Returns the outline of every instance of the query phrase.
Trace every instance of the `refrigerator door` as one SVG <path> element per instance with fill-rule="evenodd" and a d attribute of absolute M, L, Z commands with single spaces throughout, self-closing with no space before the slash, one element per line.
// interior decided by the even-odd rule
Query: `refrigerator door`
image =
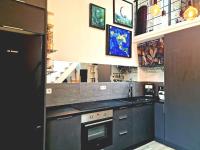
<path fill-rule="evenodd" d="M 43 47 L 43 37 L 41 36 L 26 35 L 13 33 L 9 32 L 5 32 L 1 31 L 0 36 L 0 96 L 3 115 L 1 122 L 1 126 L 4 131 L 2 134 L 4 140 L 1 142 L 6 144 L 7 150 L 9 150 L 13 148 L 21 150 L 42 150 L 43 144 L 43 133 L 44 111 L 44 81 L 42 77 L 44 73 L 43 68 L 44 70 Z"/>

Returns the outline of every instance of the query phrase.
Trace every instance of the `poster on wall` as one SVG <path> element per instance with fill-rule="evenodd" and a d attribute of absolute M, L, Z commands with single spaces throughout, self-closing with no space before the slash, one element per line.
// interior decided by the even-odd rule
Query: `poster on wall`
<path fill-rule="evenodd" d="M 128 30 L 113 26 L 109 25 L 107 25 L 106 28 L 106 34 L 107 32 L 106 41 L 106 53 L 107 55 L 116 56 L 122 57 L 131 58 L 132 40 L 132 32 Z"/>
<path fill-rule="evenodd" d="M 133 4 L 131 2 L 124 0 L 113 0 L 113 22 L 116 24 L 131 28 L 133 27 Z"/>
<path fill-rule="evenodd" d="M 102 7 L 98 6 L 94 4 L 90 4 L 90 11 L 89 16 L 90 14 L 89 19 L 89 26 L 92 27 L 100 29 L 105 30 L 105 26 L 106 14 L 105 16 L 106 12 L 106 9 Z"/>
<path fill-rule="evenodd" d="M 138 45 L 137 49 L 138 53 L 139 65 L 141 67 L 160 67 L 164 66 L 164 45 L 163 38 L 159 38 L 161 39 L 158 39 L 142 43 Z"/>

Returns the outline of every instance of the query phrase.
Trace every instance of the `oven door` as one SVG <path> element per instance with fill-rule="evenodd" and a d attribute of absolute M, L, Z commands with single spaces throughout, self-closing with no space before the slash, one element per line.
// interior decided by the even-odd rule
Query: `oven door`
<path fill-rule="evenodd" d="M 110 145 L 112 145 L 112 119 L 106 119 L 108 120 L 103 120 L 96 122 L 82 124 L 82 137 L 81 144 L 82 150 L 98 150 L 106 147 Z"/>

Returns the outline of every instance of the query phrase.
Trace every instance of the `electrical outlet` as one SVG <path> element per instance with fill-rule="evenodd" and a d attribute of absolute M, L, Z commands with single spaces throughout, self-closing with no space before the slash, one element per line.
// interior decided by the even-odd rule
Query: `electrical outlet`
<path fill-rule="evenodd" d="M 47 88 L 46 90 L 46 94 L 52 94 L 52 88 Z"/>
<path fill-rule="evenodd" d="M 106 90 L 107 89 L 106 85 L 102 85 L 101 87 L 100 85 L 100 90 Z"/>

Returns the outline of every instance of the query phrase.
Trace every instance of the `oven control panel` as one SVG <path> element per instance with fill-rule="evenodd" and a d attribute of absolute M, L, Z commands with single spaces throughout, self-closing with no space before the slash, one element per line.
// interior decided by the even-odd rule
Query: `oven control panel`
<path fill-rule="evenodd" d="M 95 112 L 81 115 L 81 123 L 83 123 L 99 120 L 113 117 L 113 110 L 104 110 L 106 111 Z"/>

